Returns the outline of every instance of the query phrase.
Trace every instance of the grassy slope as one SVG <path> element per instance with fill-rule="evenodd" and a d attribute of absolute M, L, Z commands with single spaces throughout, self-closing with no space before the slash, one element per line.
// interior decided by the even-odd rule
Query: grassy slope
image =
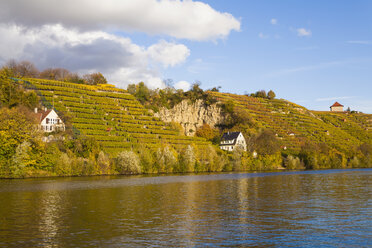
<path fill-rule="evenodd" d="M 255 122 L 258 128 L 268 128 L 273 129 L 281 140 L 283 146 L 293 150 L 298 150 L 305 142 L 326 143 L 330 146 L 347 153 L 353 146 L 361 144 L 365 142 L 372 143 L 372 115 L 368 114 L 356 114 L 310 111 L 303 107 L 285 100 L 276 99 L 272 100 L 241 95 L 237 95 L 226 93 L 208 92 L 220 100 L 222 103 L 231 100 L 237 108 L 245 109 Z M 294 133 L 294 135 L 289 134 Z"/>
<path fill-rule="evenodd" d="M 168 143 L 176 148 L 181 148 L 193 143 L 197 145 L 199 149 L 202 149 L 210 143 L 201 138 L 196 138 L 179 135 L 179 131 L 174 129 L 168 124 L 155 117 L 146 109 L 131 95 L 125 90 L 116 88 L 111 85 L 104 85 L 94 86 L 39 79 L 29 79 L 19 82 L 25 85 L 25 87 L 35 89 L 42 98 L 44 105 L 50 107 L 54 106 L 57 111 L 64 113 L 70 117 L 74 131 L 88 136 L 95 137 L 103 146 L 106 152 L 115 154 L 123 150 L 141 145 L 154 149 L 164 143 Z"/>

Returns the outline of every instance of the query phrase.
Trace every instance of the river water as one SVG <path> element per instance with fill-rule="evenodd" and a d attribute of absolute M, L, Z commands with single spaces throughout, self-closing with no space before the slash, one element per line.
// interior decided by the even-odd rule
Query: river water
<path fill-rule="evenodd" d="M 195 175 L 96 177 L 45 179 L 0 180 L 0 247 L 205 247 L 372 247 L 372 169 L 356 169 L 352 170 L 338 170 L 256 173 L 214 174 Z"/>

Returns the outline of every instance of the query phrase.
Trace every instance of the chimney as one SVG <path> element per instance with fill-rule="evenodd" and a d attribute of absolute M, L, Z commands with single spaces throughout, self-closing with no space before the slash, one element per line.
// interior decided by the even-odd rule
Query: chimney
<path fill-rule="evenodd" d="M 38 112 L 38 108 L 35 108 L 34 111 L 36 115 Z"/>

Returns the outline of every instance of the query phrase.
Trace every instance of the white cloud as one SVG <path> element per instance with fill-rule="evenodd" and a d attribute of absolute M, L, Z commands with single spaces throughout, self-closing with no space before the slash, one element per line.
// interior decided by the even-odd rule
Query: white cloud
<path fill-rule="evenodd" d="M 15 23 L 22 26 L 31 27 L 38 27 L 48 24 L 60 24 L 69 28 L 77 28 L 84 31 L 99 30 L 134 31 L 144 32 L 150 34 L 159 34 L 168 35 L 177 38 L 181 38 L 200 41 L 205 40 L 214 40 L 227 37 L 232 30 L 240 31 L 240 21 L 230 14 L 217 11 L 207 4 L 202 2 L 189 0 L 184 1 L 176 0 L 164 0 L 160 1 L 156 0 L 84 0 L 80 1 L 72 0 L 35 0 L 31 1 L 27 0 L 2 0 L 0 3 L 0 22 L 5 23 Z"/>
<path fill-rule="evenodd" d="M 174 66 L 181 63 L 185 61 L 188 56 L 190 55 L 190 51 L 185 45 L 181 44 L 177 44 L 165 41 L 166 40 L 162 40 L 159 42 L 151 46 L 147 49 L 149 55 L 154 61 L 159 62 L 165 67 L 172 66 Z"/>
<path fill-rule="evenodd" d="M 270 21 L 270 22 L 272 25 L 276 25 L 278 22 L 278 20 L 274 18 L 273 17 Z"/>
<path fill-rule="evenodd" d="M 28 29 L 24 29 L 16 25 L 12 25 L 0 24 L 0 31 L 2 38 L 0 41 L 0 63 L 3 63 L 10 59 L 23 60 L 29 60 L 35 63 L 39 69 L 44 69 L 48 67 L 62 67 L 82 74 L 97 71 L 102 72 L 107 78 L 111 82 L 120 87 L 125 88 L 127 84 L 143 81 L 151 88 L 164 87 L 163 81 L 159 72 L 151 68 L 151 62 L 160 63 L 166 66 L 173 66 L 183 62 L 189 54 L 189 49 L 185 46 L 181 44 L 171 43 L 162 40 L 158 43 L 146 48 L 133 43 L 130 39 L 102 32 L 91 31 L 81 32 L 75 29 L 69 29 L 59 25 L 45 25 L 41 27 Z"/>
<path fill-rule="evenodd" d="M 185 81 L 181 81 L 177 82 L 174 86 L 176 89 L 182 89 L 184 91 L 188 91 L 190 89 L 191 85 L 189 82 Z"/>
<path fill-rule="evenodd" d="M 269 35 L 266 35 L 261 32 L 258 34 L 258 37 L 262 39 L 266 39 L 269 38 Z"/>
<path fill-rule="evenodd" d="M 298 28 L 297 30 L 297 34 L 300 38 L 301 37 L 311 36 L 312 34 L 311 30 L 308 30 L 304 28 Z"/>

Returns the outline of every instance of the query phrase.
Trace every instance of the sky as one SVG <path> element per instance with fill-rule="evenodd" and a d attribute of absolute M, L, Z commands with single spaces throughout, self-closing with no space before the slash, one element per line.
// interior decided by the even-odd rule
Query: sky
<path fill-rule="evenodd" d="M 308 0 L 229 0 L 182 1 L 178 0 L 63 0 L 1 0 L 0 5 L 0 65 L 11 59 L 32 61 L 41 70 L 51 67 L 62 67 L 82 74 L 100 71 L 114 85 L 124 88 L 131 83 L 145 82 L 151 88 L 164 87 L 164 80 L 172 79 L 175 87 L 187 90 L 193 82 L 200 82 L 203 89 L 221 86 L 221 91 L 241 94 L 255 92 L 262 89 L 275 91 L 277 98 L 286 99 L 314 110 L 327 110 L 336 101 L 354 110 L 372 114 L 372 0 L 340 0 L 334 1 Z"/>

